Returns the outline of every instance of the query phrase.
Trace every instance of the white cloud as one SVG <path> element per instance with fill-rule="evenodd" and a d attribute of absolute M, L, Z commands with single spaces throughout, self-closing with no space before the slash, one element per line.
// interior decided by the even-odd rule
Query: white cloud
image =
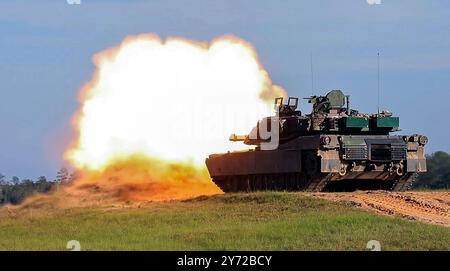
<path fill-rule="evenodd" d="M 376 5 L 374 4 L 378 5 L 381 4 L 381 0 L 366 0 L 369 5 Z"/>

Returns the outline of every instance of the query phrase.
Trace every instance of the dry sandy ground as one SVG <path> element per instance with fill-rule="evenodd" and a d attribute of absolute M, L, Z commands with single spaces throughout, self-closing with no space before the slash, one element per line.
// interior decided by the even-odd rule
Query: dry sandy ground
<path fill-rule="evenodd" d="M 312 193 L 312 196 L 326 199 L 334 201 L 348 201 L 354 203 L 359 207 L 383 214 L 402 217 L 408 219 L 446 226 L 450 227 L 450 192 L 398 192 L 376 191 L 359 191 L 351 193 Z"/>

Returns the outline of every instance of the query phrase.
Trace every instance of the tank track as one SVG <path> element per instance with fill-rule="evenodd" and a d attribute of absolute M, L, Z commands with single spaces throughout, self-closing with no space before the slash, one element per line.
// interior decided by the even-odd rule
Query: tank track
<path fill-rule="evenodd" d="M 313 177 L 300 173 L 287 173 L 283 174 L 272 174 L 250 175 L 235 176 L 217 177 L 213 178 L 213 182 L 224 192 L 249 192 L 270 190 L 281 191 L 301 191 L 318 192 L 323 191 L 326 186 L 333 176 L 333 174 L 317 174 Z"/>
<path fill-rule="evenodd" d="M 324 190 L 326 186 L 332 178 L 334 174 L 330 173 L 331 174 L 320 174 L 311 180 L 309 184 L 307 186 L 305 190 L 305 191 L 310 192 L 319 192 L 324 191 Z"/>
<path fill-rule="evenodd" d="M 391 189 L 391 191 L 397 192 L 401 192 L 410 190 L 411 189 L 413 184 L 416 180 L 418 176 L 418 174 L 416 173 L 407 173 L 394 183 Z"/>
<path fill-rule="evenodd" d="M 273 174 L 251 175 L 231 176 L 217 177 L 213 178 L 213 182 L 224 192 L 244 192 L 265 191 L 269 190 L 276 191 L 295 191 L 318 192 L 328 191 L 327 186 L 333 178 L 335 174 L 327 174 L 319 173 L 312 176 L 302 173 L 288 173 L 284 174 Z M 375 189 L 380 189 L 397 192 L 407 191 L 410 190 L 418 175 L 417 173 L 407 173 L 387 186 L 375 188 L 369 188 L 370 190 Z"/>

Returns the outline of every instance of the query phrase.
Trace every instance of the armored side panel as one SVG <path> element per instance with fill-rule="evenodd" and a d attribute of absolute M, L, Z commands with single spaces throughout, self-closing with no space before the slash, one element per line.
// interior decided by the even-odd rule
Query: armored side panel
<path fill-rule="evenodd" d="M 206 164 L 211 175 L 212 176 L 216 177 L 232 175 L 245 175 L 249 174 L 253 175 L 258 174 L 270 174 L 275 172 L 280 173 L 301 172 L 301 154 L 294 150 L 274 150 L 272 151 L 258 151 L 236 152 L 232 152 L 219 155 L 212 155 L 206 160 Z"/>

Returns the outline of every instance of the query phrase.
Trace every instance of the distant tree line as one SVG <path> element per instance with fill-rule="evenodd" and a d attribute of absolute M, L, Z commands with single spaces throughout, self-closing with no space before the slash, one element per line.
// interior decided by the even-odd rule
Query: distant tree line
<path fill-rule="evenodd" d="M 10 179 L 11 180 L 6 180 L 4 175 L 0 174 L 0 205 L 7 204 L 19 204 L 27 197 L 36 193 L 47 193 L 53 190 L 57 186 L 64 183 L 70 182 L 74 178 L 74 174 L 69 174 L 69 170 L 63 168 L 57 172 L 56 179 L 50 181 L 44 176 L 39 177 L 37 180 L 25 179 L 21 180 L 15 176 Z"/>
<path fill-rule="evenodd" d="M 26 179 L 21 180 L 17 177 L 12 177 L 11 180 L 6 180 L 4 175 L 0 174 L 0 205 L 9 203 L 12 204 L 19 204 L 27 197 L 36 193 L 47 193 L 51 191 L 59 185 L 73 181 L 75 174 L 70 172 L 65 168 L 63 168 L 57 172 L 56 179 L 49 181 L 44 175 L 35 180 Z M 450 154 L 440 151 L 427 156 L 427 162 L 428 172 L 426 173 L 420 174 L 418 179 L 413 188 L 440 189 L 450 189 Z"/>
<path fill-rule="evenodd" d="M 428 172 L 426 173 L 420 174 L 418 179 L 414 186 L 416 188 L 441 189 L 450 189 L 450 154 L 442 151 L 439 151 L 427 156 L 427 166 Z"/>

